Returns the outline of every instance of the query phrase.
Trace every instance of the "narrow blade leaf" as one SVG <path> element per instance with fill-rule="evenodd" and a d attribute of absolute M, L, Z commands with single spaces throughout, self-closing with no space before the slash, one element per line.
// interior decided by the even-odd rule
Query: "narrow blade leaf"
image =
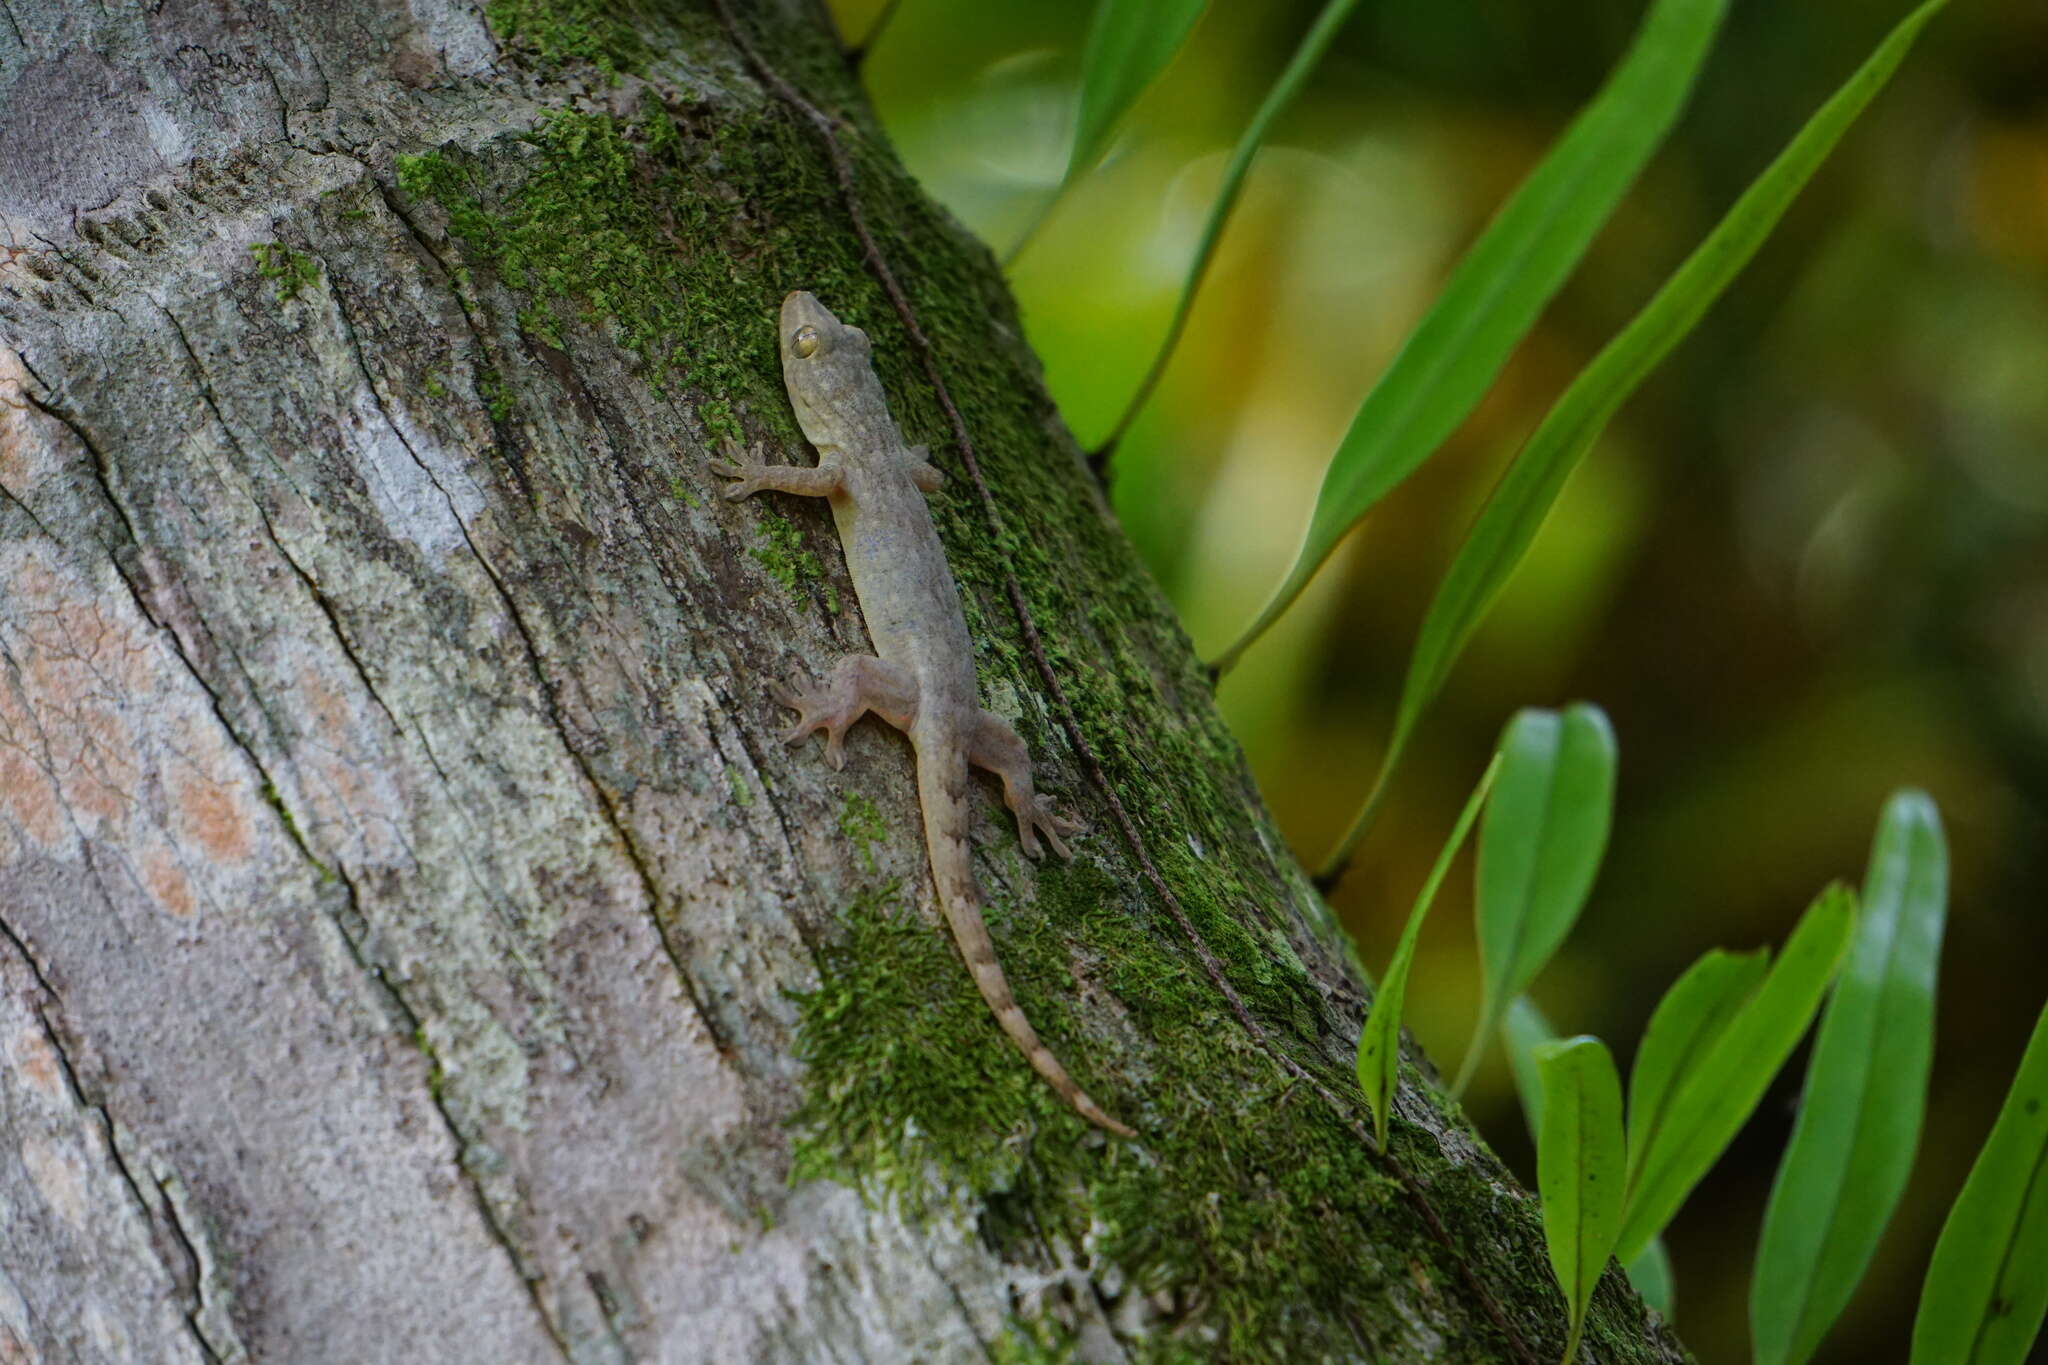
<path fill-rule="evenodd" d="M 1399 1071 L 1399 1035 L 1407 978 L 1422 924 L 1458 850 L 1462 846 L 1492 786 L 1501 763 L 1497 754 L 1475 787 L 1419 893 L 1388 968 L 1379 985 L 1360 1037 L 1356 1063 L 1360 1083 L 1374 1118 L 1376 1141 L 1383 1152 L 1386 1147 L 1387 1127 Z"/>
<path fill-rule="evenodd" d="M 1346 840 L 1355 843 L 1422 715 L 1438 694 L 1454 662 L 1534 538 L 1567 478 L 1613 415 L 1648 373 L 1678 343 L 1754 254 L 1808 179 L 1901 63 L 1912 43 L 1946 0 L 1928 0 L 1895 29 L 1864 64 L 1810 120 L 1638 315 L 1575 379 L 1509 466 L 1479 514 L 1429 607 L 1408 670 L 1392 733 L 1370 796 Z"/>
<path fill-rule="evenodd" d="M 1622 1222 L 1625 1156 L 1619 1080 L 1609 1052 L 1597 1038 L 1583 1035 L 1539 1047 L 1536 1056 L 1544 1091 L 1544 1119 L 1538 1146 L 1538 1179 L 1549 1259 L 1569 1306 L 1570 1340 L 1563 1359 L 1569 1363 L 1576 1355 L 1587 1306 L 1611 1255 Z"/>
<path fill-rule="evenodd" d="M 1508 1000 L 1527 987 L 1566 936 L 1583 907 L 1604 853 L 1611 822 L 1617 752 L 1612 728 L 1598 707 L 1580 703 L 1562 711 L 1522 710 L 1510 722 L 1500 744 L 1501 773 L 1487 808 L 1480 834 L 1475 908 L 1482 969 L 1481 1018 L 1452 1093 L 1462 1094 Z"/>
<path fill-rule="evenodd" d="M 1665 994 L 1649 1021 L 1631 1072 L 1628 1124 L 1631 1178 L 1637 1173 L 1642 1155 L 1653 1147 L 1679 1085 L 1711 1048 L 1761 984 L 1769 965 L 1769 949 L 1737 954 L 1717 949 L 1702 956 Z"/>
<path fill-rule="evenodd" d="M 2043 1009 L 1993 1129 L 1943 1227 L 1927 1273 L 1912 1337 L 1911 1365 L 2020 1365 L 2029 1355 L 2048 1310 L 2048 1009 Z"/>
<path fill-rule="evenodd" d="M 1726 8 L 1726 0 L 1658 0 L 1645 19 L 1633 44 L 1602 88 L 1474 243 L 1431 308 L 1363 402 L 1327 469 L 1307 534 L 1290 574 L 1250 628 L 1217 662 L 1225 669 L 1295 598 L 1341 539 L 1379 500 L 1425 460 L 1470 413 L 1550 299 L 1563 284 L 1681 110 Z"/>
<path fill-rule="evenodd" d="M 1241 191 L 1246 176 L 1272 124 L 1293 101 L 1356 6 L 1359 0 L 1328 0 L 1235 145 L 1204 223 L 1168 328 L 1153 359 L 1126 408 L 1097 449 L 1101 458 L 1113 451 L 1157 385 L 1186 326 L 1192 306 Z"/>
<path fill-rule="evenodd" d="M 1902 792 L 1888 801 L 1873 847 L 1855 939 L 1820 1025 L 1798 1116 L 1767 1207 L 1751 1292 L 1751 1324 L 1757 1365 L 1804 1365 L 1855 1291 L 1907 1180 L 1919 1138 L 1932 1052 L 1935 984 L 1946 906 L 1947 856 L 1934 802 L 1919 792 Z"/>
<path fill-rule="evenodd" d="M 1205 8 L 1206 0 L 1098 0 L 1085 45 L 1074 141 L 1063 185 L 1093 165 L 1102 153 L 1112 132 L 1124 115 L 1176 55 Z"/>
<path fill-rule="evenodd" d="M 1625 1262 L 1633 1260 L 1667 1223 L 1749 1117 L 1809 1024 L 1838 966 L 1854 925 L 1856 897 L 1843 886 L 1828 887 L 1807 911 L 1761 985 L 1681 1083 L 1646 1151 L 1632 1162 L 1627 1211 L 1617 1253 Z"/>

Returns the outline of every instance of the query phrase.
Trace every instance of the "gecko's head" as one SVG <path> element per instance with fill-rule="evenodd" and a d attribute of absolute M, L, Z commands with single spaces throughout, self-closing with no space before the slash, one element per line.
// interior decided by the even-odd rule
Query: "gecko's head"
<path fill-rule="evenodd" d="M 842 323 L 809 292 L 793 291 L 786 296 L 780 309 L 779 346 L 786 386 L 801 427 L 813 446 L 851 448 L 858 444 L 852 424 L 869 411 L 885 410 L 881 388 L 870 363 L 870 342 L 863 330 Z"/>

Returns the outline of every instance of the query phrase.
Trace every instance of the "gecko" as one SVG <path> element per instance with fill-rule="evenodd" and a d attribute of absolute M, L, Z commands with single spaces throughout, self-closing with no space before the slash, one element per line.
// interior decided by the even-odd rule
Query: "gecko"
<path fill-rule="evenodd" d="M 744 451 L 728 439 L 712 472 L 732 480 L 725 497 L 735 500 L 766 490 L 827 499 L 874 652 L 842 657 L 821 686 L 775 688 L 776 699 L 799 714 L 784 738 L 793 745 L 822 729 L 831 766 L 843 768 L 845 731 L 869 711 L 906 734 L 912 742 L 926 847 L 939 905 L 977 989 L 1005 1033 L 1039 1074 L 1083 1117 L 1120 1137 L 1136 1136 L 1087 1095 L 1043 1042 L 1017 1003 L 996 956 L 983 914 L 983 896 L 970 866 L 970 765 L 998 775 L 1025 854 L 1037 858 L 1043 841 L 1063 858 L 1072 856 L 1062 837 L 1080 830 L 1035 789 L 1027 746 L 1007 721 L 979 705 L 972 647 L 962 603 L 926 500 L 944 481 L 925 447 L 908 445 L 887 407 L 865 331 L 841 322 L 808 291 L 792 291 L 779 308 L 779 350 L 787 392 L 803 433 L 818 453 L 816 466 L 765 464 L 758 445 Z"/>

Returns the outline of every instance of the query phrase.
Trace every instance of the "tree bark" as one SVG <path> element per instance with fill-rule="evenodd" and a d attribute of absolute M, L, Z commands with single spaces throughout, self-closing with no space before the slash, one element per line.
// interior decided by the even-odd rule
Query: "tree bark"
<path fill-rule="evenodd" d="M 153 6 L 6 0 L 0 34 L 0 1105 L 0 1361 L 1495 1360 L 1555 1358 L 1565 1328 L 1532 1198 L 1410 1078 L 1387 1159 L 1366 1150 L 1351 1059 L 1365 993 L 1338 931 L 1272 828 L 1173 616 L 1126 545 L 1046 396 L 990 255 L 920 196 L 880 137 L 817 7 L 783 0 L 740 14 L 751 56 L 715 11 L 668 4 L 624 20 L 592 0 L 166 1 Z M 785 499 L 726 504 L 705 465 L 725 435 L 805 461 L 775 363 L 774 303 L 801 286 L 868 330 L 899 421 L 953 477 L 934 503 L 976 638 L 984 701 L 1019 725 L 1052 792 L 1090 824 L 1071 865 L 1030 865 L 988 787 L 973 836 L 1003 959 L 1026 1010 L 1087 1088 L 1142 1135 L 1120 1143 L 1080 1123 L 1027 1069 L 983 1010 L 931 906 L 906 745 L 873 722 L 855 728 L 844 773 L 782 743 L 770 683 L 868 647 L 827 514 Z M 1665 1362 L 1684 1354 L 1612 1273 L 1597 1304 L 1588 1359 Z M 860 242 L 865 227 L 895 275 L 975 445 L 1000 521 L 977 498 L 921 354 Z M 1071 731 L 1037 664 L 1042 652 L 1074 710 Z"/>

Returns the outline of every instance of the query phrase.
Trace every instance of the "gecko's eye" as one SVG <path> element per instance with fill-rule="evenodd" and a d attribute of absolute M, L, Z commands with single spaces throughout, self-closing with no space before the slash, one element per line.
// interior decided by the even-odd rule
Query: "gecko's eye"
<path fill-rule="evenodd" d="M 819 343 L 819 335 L 815 327 L 807 325 L 798 329 L 794 334 L 792 341 L 794 351 L 800 358 L 809 358 L 817 351 Z"/>

